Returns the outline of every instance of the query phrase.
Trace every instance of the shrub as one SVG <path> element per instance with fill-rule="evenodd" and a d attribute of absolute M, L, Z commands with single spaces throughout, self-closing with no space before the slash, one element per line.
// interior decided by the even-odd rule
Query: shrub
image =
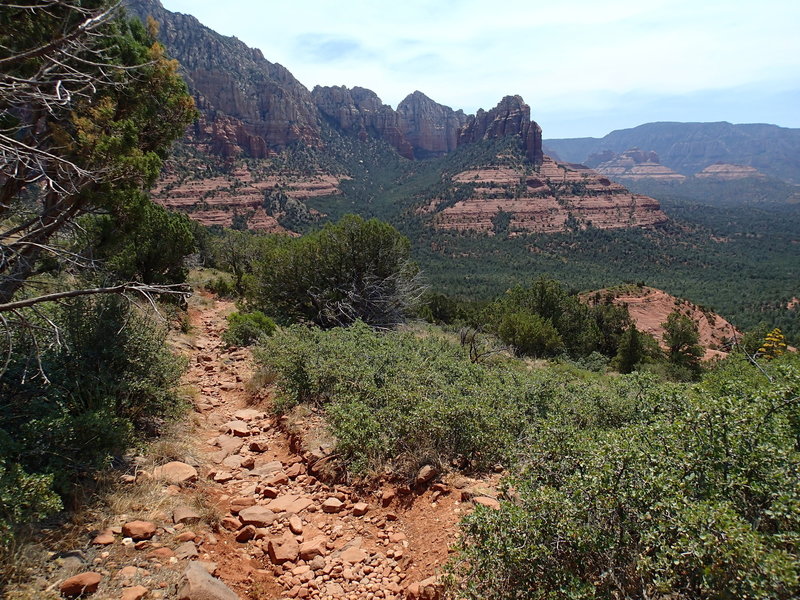
<path fill-rule="evenodd" d="M 260 246 L 260 255 L 256 267 L 255 289 L 252 295 L 256 305 L 288 322 L 312 323 L 324 328 L 348 325 L 358 320 L 377 327 L 391 327 L 403 321 L 421 294 L 417 267 L 410 260 L 410 242 L 390 225 L 373 219 L 367 221 L 355 215 L 347 215 L 335 224 L 328 224 L 321 230 L 299 238 L 273 237 Z"/>
<path fill-rule="evenodd" d="M 499 461 L 512 461 L 516 455 L 518 438 L 531 428 L 538 429 L 540 421 L 549 415 L 590 427 L 617 426 L 646 414 L 639 398 L 650 395 L 654 380 L 645 376 L 610 381 L 597 378 L 585 381 L 564 373 L 534 372 L 518 368 L 515 361 L 472 363 L 466 349 L 437 336 L 434 329 L 421 338 L 410 332 L 375 332 L 361 322 L 347 328 L 326 331 L 295 326 L 276 332 L 271 338 L 264 339 L 256 352 L 257 360 L 277 374 L 278 410 L 286 411 L 299 403 L 312 403 L 322 408 L 337 442 L 337 451 L 352 472 L 362 473 L 388 465 L 404 475 L 423 463 L 457 464 L 481 471 Z"/>
<path fill-rule="evenodd" d="M 253 344 L 262 336 L 270 336 L 275 330 L 276 326 L 274 321 L 259 311 L 254 311 L 247 313 L 235 312 L 228 316 L 228 326 L 222 337 L 223 341 L 230 346 L 248 346 Z"/>
<path fill-rule="evenodd" d="M 564 350 L 563 340 L 550 320 L 546 320 L 535 313 L 518 311 L 503 313 L 496 328 L 499 338 L 506 344 L 512 346 L 517 354 L 537 357 L 554 356 Z"/>
<path fill-rule="evenodd" d="M 283 411 L 301 402 L 312 402 L 323 407 L 337 442 L 337 450 L 351 471 L 361 473 L 392 463 L 398 471 L 407 474 L 425 461 L 441 465 L 456 459 L 472 462 L 474 468 L 484 468 L 508 456 L 516 436 L 525 427 L 519 399 L 525 394 L 517 375 L 510 370 L 471 363 L 464 349 L 433 335 L 422 339 L 405 332 L 377 333 L 360 321 L 349 328 L 326 331 L 293 326 L 263 341 L 257 353 L 257 358 L 277 371 L 280 407 Z"/>
<path fill-rule="evenodd" d="M 60 327 L 60 344 L 38 349 L 29 339 L 19 336 L 7 367 L 0 380 L 0 465 L 3 469 L 0 495 L 17 497 L 22 508 L 4 511 L 4 518 L 11 522 L 40 517 L 56 506 L 52 490 L 68 498 L 76 481 L 108 463 L 109 459 L 131 445 L 139 434 L 157 432 L 164 422 L 181 414 L 184 407 L 172 391 L 182 372 L 183 362 L 171 354 L 165 345 L 166 330 L 128 306 L 123 298 L 104 297 L 77 301 L 52 309 L 49 319 Z"/>
<path fill-rule="evenodd" d="M 721 599 L 725 598 L 788 599 L 800 595 L 800 452 L 796 444 L 800 430 L 800 361 L 795 357 L 776 360 L 765 369 L 770 379 L 741 359 L 733 359 L 706 377 L 701 385 L 659 398 L 650 391 L 638 396 L 636 402 L 643 410 L 638 418 L 626 419 L 612 427 L 587 429 L 555 412 L 530 436 L 524 447 L 524 462 L 510 483 L 512 502 L 505 502 L 500 511 L 478 510 L 464 520 L 459 560 L 452 565 L 463 598 L 628 598 Z"/>

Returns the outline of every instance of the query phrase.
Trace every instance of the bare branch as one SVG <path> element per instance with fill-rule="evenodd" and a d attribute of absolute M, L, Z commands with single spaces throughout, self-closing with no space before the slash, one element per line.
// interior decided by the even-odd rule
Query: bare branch
<path fill-rule="evenodd" d="M 134 292 L 143 295 L 152 302 L 152 298 L 147 295 L 170 294 L 185 296 L 192 294 L 185 284 L 166 285 L 160 286 L 131 282 L 120 285 L 107 287 L 90 288 L 53 293 L 8 303 L 0 304 L 0 313 L 7 312 L 12 312 L 44 302 L 58 301 L 81 296 L 101 294 L 120 294 L 128 292 Z"/>

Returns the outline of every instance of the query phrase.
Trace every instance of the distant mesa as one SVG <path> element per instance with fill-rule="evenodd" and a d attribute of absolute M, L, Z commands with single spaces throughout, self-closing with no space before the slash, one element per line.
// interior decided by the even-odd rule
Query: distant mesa
<path fill-rule="evenodd" d="M 777 179 L 800 185 L 800 128 L 789 128 L 768 124 L 733 124 L 726 122 L 691 123 L 671 122 L 654 122 L 627 129 L 616 130 L 601 138 L 588 138 L 544 139 L 545 151 L 549 154 L 554 153 L 569 162 L 580 162 L 595 168 L 600 163 L 594 163 L 588 158 L 607 150 L 620 154 L 634 147 L 657 152 L 662 165 L 688 177 L 700 172 L 710 166 L 721 164 L 751 166 L 769 178 Z"/>
<path fill-rule="evenodd" d="M 728 321 L 712 311 L 685 300 L 679 299 L 661 290 L 645 286 L 626 285 L 614 288 L 604 289 L 582 295 L 582 299 L 588 303 L 593 304 L 610 300 L 615 305 L 626 306 L 633 321 L 639 330 L 654 336 L 664 349 L 663 337 L 664 331 L 662 324 L 666 322 L 669 314 L 676 310 L 690 318 L 699 328 L 699 343 L 705 350 L 704 361 L 727 356 L 731 342 L 742 334 Z"/>
<path fill-rule="evenodd" d="M 418 214 L 430 214 L 435 228 L 443 230 L 472 231 L 513 236 L 529 233 L 550 233 L 573 229 L 616 229 L 634 227 L 653 227 L 665 223 L 667 219 L 658 202 L 652 198 L 631 192 L 621 185 L 582 165 L 559 163 L 545 155 L 537 173 L 522 165 L 491 165 L 471 168 L 454 175 L 447 193 L 418 209 Z M 496 162 L 502 162 L 502 157 L 497 157 Z"/>
<path fill-rule="evenodd" d="M 765 175 L 755 168 L 750 166 L 721 163 L 717 163 L 709 166 L 694 175 L 697 179 L 702 179 L 729 180 L 734 180 L 750 178 L 765 178 Z"/>
<path fill-rule="evenodd" d="M 596 164 L 595 169 L 600 173 L 616 178 L 626 179 L 634 181 L 638 180 L 683 181 L 686 177 L 661 164 L 657 153 L 653 151 L 644 151 L 637 148 L 633 148 L 618 155 L 609 149 L 592 155 L 587 160 L 588 164 Z"/>

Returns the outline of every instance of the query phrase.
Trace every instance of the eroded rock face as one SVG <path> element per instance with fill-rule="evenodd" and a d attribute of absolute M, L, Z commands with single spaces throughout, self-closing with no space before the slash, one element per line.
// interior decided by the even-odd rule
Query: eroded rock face
<path fill-rule="evenodd" d="M 143 19 L 151 15 L 160 25 L 158 37 L 170 54 L 181 63 L 180 71 L 203 116 L 194 133 L 224 156 L 243 152 L 254 158 L 264 157 L 270 149 L 279 149 L 298 140 L 313 145 L 321 144 L 318 115 L 308 90 L 283 66 L 267 61 L 259 50 L 250 48 L 234 37 L 225 37 L 202 25 L 195 17 L 165 10 L 157 0 L 126 0 L 128 11 Z"/>
<path fill-rule="evenodd" d="M 320 112 L 334 123 L 336 127 L 346 134 L 355 136 L 362 140 L 369 136 L 387 141 L 391 145 L 405 158 L 414 158 L 413 148 L 401 131 L 399 124 L 399 116 L 390 106 L 384 105 L 380 99 L 373 91 L 360 87 L 349 89 L 344 86 L 316 86 L 312 92 L 312 98 Z"/>
<path fill-rule="evenodd" d="M 420 91 L 415 91 L 400 102 L 397 108 L 400 130 L 413 148 L 415 158 L 430 158 L 440 156 L 453 151 L 457 148 L 459 131 L 466 123 L 468 118 L 462 110 L 455 111 L 448 107 L 435 102 Z"/>
<path fill-rule="evenodd" d="M 520 136 L 528 160 L 534 164 L 539 164 L 543 161 L 542 142 L 542 131 L 538 124 L 530 119 L 530 108 L 519 95 L 504 97 L 496 107 L 488 111 L 479 109 L 475 116 L 469 118 L 459 133 L 458 146 L 484 140 L 493 139 L 515 135 Z"/>

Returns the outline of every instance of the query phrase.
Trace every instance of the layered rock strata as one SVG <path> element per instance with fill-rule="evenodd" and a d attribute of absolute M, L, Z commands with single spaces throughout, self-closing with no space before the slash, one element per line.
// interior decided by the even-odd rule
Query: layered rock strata
<path fill-rule="evenodd" d="M 593 155 L 589 158 L 589 164 L 600 163 L 594 168 L 598 172 L 611 177 L 627 179 L 635 181 L 639 180 L 678 181 L 684 181 L 686 177 L 661 164 L 657 153 L 650 151 L 644 151 L 637 149 L 632 149 L 619 154 L 608 151 Z"/>
<path fill-rule="evenodd" d="M 439 229 L 464 231 L 471 230 L 492 234 L 498 232 L 497 218 L 502 212 L 508 219 L 506 234 L 559 232 L 571 228 L 595 227 L 605 229 L 655 226 L 668 221 L 657 201 L 649 197 L 632 193 L 622 186 L 581 165 L 561 164 L 545 156 L 538 171 L 512 166 L 497 166 L 469 169 L 452 177 L 453 189 L 449 198 L 437 198 L 418 212 L 432 214 L 434 226 Z"/>

